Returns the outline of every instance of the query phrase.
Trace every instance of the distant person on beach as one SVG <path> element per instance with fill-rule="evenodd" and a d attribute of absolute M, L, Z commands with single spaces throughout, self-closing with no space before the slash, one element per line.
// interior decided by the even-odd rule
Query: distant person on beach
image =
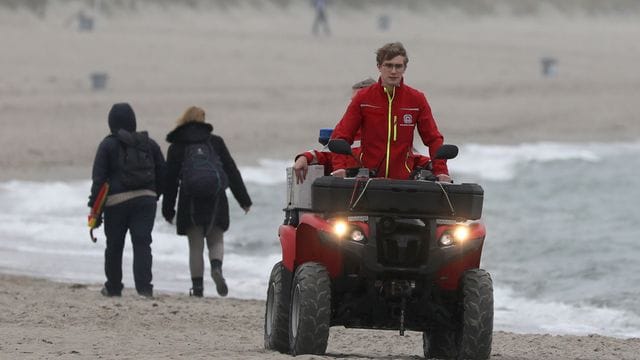
<path fill-rule="evenodd" d="M 314 35 L 318 35 L 320 26 L 324 28 L 325 35 L 330 35 L 330 30 L 327 17 L 326 10 L 327 0 L 312 0 L 315 11 L 315 16 L 312 27 L 312 32 Z"/>
<path fill-rule="evenodd" d="M 377 68 L 380 74 L 378 82 L 360 91 L 353 97 L 342 118 L 336 126 L 331 139 L 343 139 L 352 144 L 356 139 L 357 134 L 361 133 L 361 149 L 360 158 L 364 167 L 375 170 L 378 177 L 385 177 L 397 179 L 408 179 L 412 174 L 416 156 L 413 147 L 414 132 L 417 130 L 423 142 L 429 149 L 430 156 L 433 160 L 433 172 L 440 181 L 451 182 L 445 160 L 434 159 L 436 152 L 443 143 L 443 137 L 437 127 L 429 105 L 423 92 L 405 85 L 403 76 L 407 67 L 408 59 L 407 52 L 400 42 L 386 44 L 376 51 Z M 343 157 L 334 162 L 334 176 L 344 176 L 348 166 Z"/>
<path fill-rule="evenodd" d="M 330 138 L 333 129 L 320 129 L 319 143 L 324 146 L 322 150 L 310 150 L 295 156 L 293 167 L 297 183 L 302 183 L 306 177 L 309 165 L 319 164 L 324 166 L 326 175 L 330 175 L 333 170 L 333 158 L 342 155 L 334 154 L 328 150 L 326 146 Z M 375 79 L 367 78 L 352 85 L 351 99 L 358 91 L 375 83 Z M 358 165 L 354 158 L 350 156 L 344 160 L 352 167 L 357 167 Z M 355 136 L 357 138 L 352 146 L 354 152 L 357 156 L 359 144 L 359 136 Z"/>
<path fill-rule="evenodd" d="M 162 212 L 164 218 L 171 224 L 176 215 L 175 204 L 178 197 L 176 228 L 179 235 L 186 235 L 189 243 L 189 263 L 192 282 L 191 296 L 203 297 L 203 282 L 204 266 L 203 255 L 205 239 L 209 253 L 211 272 L 219 296 L 227 296 L 228 288 L 222 273 L 223 253 L 223 234 L 229 227 L 229 208 L 225 189 L 228 185 L 242 209 L 247 213 L 250 209 L 252 203 L 240 173 L 222 138 L 212 133 L 214 127 L 205 121 L 205 113 L 203 109 L 192 106 L 178 119 L 176 128 L 165 137 L 170 144 L 167 155 L 167 170 L 166 187 L 163 199 Z"/>
<path fill-rule="evenodd" d="M 152 272 L 152 255 L 151 251 L 152 233 L 156 211 L 156 203 L 163 189 L 166 165 L 160 148 L 154 140 L 148 137 L 147 132 L 136 132 L 136 118 L 132 107 L 127 103 L 118 103 L 113 105 L 108 115 L 108 122 L 111 133 L 99 144 L 93 165 L 91 193 L 89 203 L 90 208 L 94 203 L 100 188 L 106 181 L 110 186 L 104 209 L 104 228 L 106 239 L 105 261 L 104 267 L 107 280 L 100 293 L 105 296 L 121 296 L 122 287 L 122 259 L 126 233 L 129 231 L 133 248 L 133 269 L 135 285 L 138 294 L 145 297 L 153 297 Z"/>

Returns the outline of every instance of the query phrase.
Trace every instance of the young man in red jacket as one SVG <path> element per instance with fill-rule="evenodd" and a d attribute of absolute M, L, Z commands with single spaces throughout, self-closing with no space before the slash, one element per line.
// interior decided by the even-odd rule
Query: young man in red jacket
<path fill-rule="evenodd" d="M 378 177 L 385 177 L 397 179 L 408 179 L 415 164 L 413 148 L 414 131 L 417 130 L 424 144 L 428 146 L 430 155 L 433 160 L 433 171 L 439 181 L 451 182 L 445 160 L 435 160 L 435 153 L 443 143 L 443 137 L 437 127 L 425 95 L 420 91 L 404 84 L 403 76 L 407 66 L 408 60 L 406 51 L 400 42 L 386 44 L 376 52 L 377 65 L 380 75 L 378 82 L 358 92 L 352 99 L 345 113 L 333 131 L 332 139 L 343 139 L 352 144 L 359 129 L 361 134 L 361 160 L 364 166 L 376 171 Z M 333 161 L 334 175 L 343 177 L 347 164 L 341 161 L 342 157 Z"/>

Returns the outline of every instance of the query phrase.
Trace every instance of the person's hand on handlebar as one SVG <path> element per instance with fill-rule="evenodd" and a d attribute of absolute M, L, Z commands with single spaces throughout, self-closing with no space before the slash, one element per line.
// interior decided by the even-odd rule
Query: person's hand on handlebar
<path fill-rule="evenodd" d="M 444 182 L 453 183 L 453 181 L 451 177 L 449 175 L 445 174 L 438 174 L 436 177 L 439 182 Z"/>
<path fill-rule="evenodd" d="M 295 175 L 296 179 L 296 183 L 300 184 L 303 183 L 306 178 L 306 177 L 308 170 L 308 163 L 307 159 L 303 154 L 296 159 L 293 168 Z"/>
<path fill-rule="evenodd" d="M 346 169 L 337 169 L 330 174 L 335 177 L 339 177 L 344 178 L 346 175 Z"/>

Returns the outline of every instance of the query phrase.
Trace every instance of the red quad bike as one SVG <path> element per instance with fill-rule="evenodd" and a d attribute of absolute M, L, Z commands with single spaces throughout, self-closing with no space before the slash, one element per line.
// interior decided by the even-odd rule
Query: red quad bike
<path fill-rule="evenodd" d="M 325 354 L 330 327 L 340 325 L 351 328 L 399 330 L 400 335 L 409 330 L 422 332 L 425 358 L 464 359 L 489 359 L 491 351 L 493 323 L 493 289 L 491 275 L 479 267 L 486 229 L 480 221 L 484 190 L 477 184 L 438 183 L 429 168 L 417 172 L 416 180 L 398 180 L 370 177 L 369 169 L 360 169 L 354 178 L 318 177 L 311 186 L 311 208 L 286 208 L 286 221 L 278 230 L 284 259 L 274 265 L 269 281 L 265 317 L 265 348 L 292 354 Z M 350 146 L 342 140 L 332 140 L 328 146 L 334 153 L 351 154 Z M 450 159 L 457 156 L 458 147 L 444 144 L 438 152 L 437 158 Z"/>

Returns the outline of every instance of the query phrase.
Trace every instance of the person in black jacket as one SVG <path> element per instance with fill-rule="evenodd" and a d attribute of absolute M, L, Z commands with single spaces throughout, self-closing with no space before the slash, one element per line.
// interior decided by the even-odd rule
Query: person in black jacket
<path fill-rule="evenodd" d="M 170 144 L 167 154 L 167 171 L 166 186 L 163 198 L 162 211 L 164 218 L 171 224 L 176 215 L 175 204 L 179 189 L 176 226 L 178 235 L 188 235 L 190 256 L 189 261 L 192 284 L 191 295 L 199 297 L 203 296 L 203 281 L 204 267 L 203 254 L 205 237 L 208 250 L 212 276 L 219 296 L 226 296 L 229 291 L 222 273 L 223 249 L 223 234 L 229 227 L 229 208 L 226 194 L 223 190 L 216 197 L 198 198 L 187 195 L 181 183 L 182 170 L 186 147 L 190 144 L 208 142 L 218 156 L 226 173 L 231 191 L 245 213 L 249 212 L 252 203 L 240 173 L 221 136 L 212 134 L 213 126 L 205 121 L 205 113 L 203 109 L 192 106 L 178 119 L 176 128 L 165 137 Z"/>
<path fill-rule="evenodd" d="M 153 228 L 156 211 L 156 203 L 162 193 L 166 167 L 165 161 L 159 146 L 155 141 L 149 138 L 146 132 L 136 133 L 136 119 L 134 111 L 128 103 L 115 103 L 108 114 L 108 122 L 111 133 L 103 139 L 98 148 L 93 165 L 91 193 L 88 206 L 92 207 L 100 188 L 106 181 L 110 186 L 104 209 L 104 228 L 106 239 L 105 261 L 104 266 L 107 281 L 101 291 L 104 296 L 121 296 L 122 287 L 122 258 L 126 234 L 129 230 L 133 247 L 133 267 L 135 286 L 139 295 L 146 297 L 153 297 L 152 272 L 151 233 Z M 136 175 L 125 174 L 125 164 L 127 143 L 134 138 L 137 144 L 150 159 L 146 161 L 152 169 L 145 174 L 150 180 L 144 184 L 131 188 L 124 184 L 132 184 L 131 177 Z"/>

